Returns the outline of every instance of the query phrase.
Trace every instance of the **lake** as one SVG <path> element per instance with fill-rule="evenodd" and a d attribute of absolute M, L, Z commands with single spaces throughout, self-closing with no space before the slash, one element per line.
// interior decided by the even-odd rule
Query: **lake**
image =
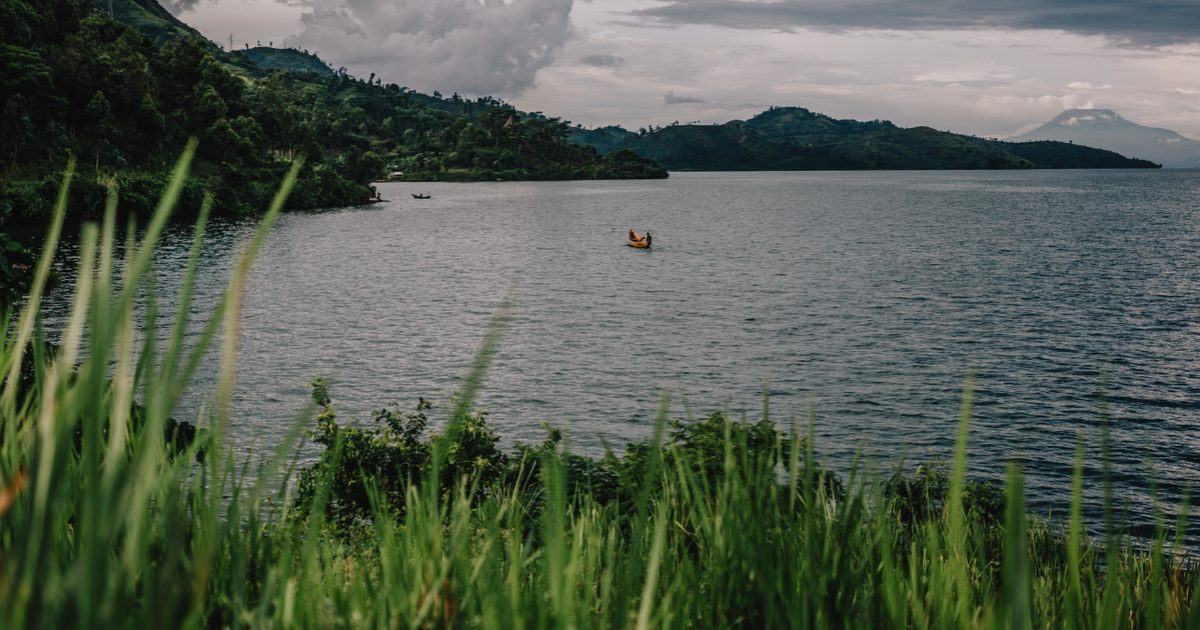
<path fill-rule="evenodd" d="M 492 318 L 509 302 L 508 323 L 479 401 L 505 442 L 542 440 L 545 423 L 562 428 L 572 449 L 593 454 L 648 436 L 660 397 L 670 396 L 672 417 L 700 417 L 718 409 L 758 418 L 766 391 L 772 419 L 803 424 L 812 408 L 819 453 L 844 472 L 859 453 L 877 469 L 950 455 L 965 381 L 975 375 L 970 469 L 978 476 L 1001 480 L 1007 460 L 1022 461 L 1033 508 L 1065 513 L 1077 435 L 1086 441 L 1088 511 L 1095 514 L 1100 500 L 1100 431 L 1105 405 L 1111 422 L 1115 478 L 1135 520 L 1149 520 L 1151 479 L 1170 503 L 1200 476 L 1200 171 L 1026 171 L 1022 172 L 678 173 L 666 181 L 436 184 L 379 184 L 385 204 L 282 216 L 249 279 L 232 432 L 242 453 L 270 450 L 309 399 L 309 381 L 326 376 L 341 419 L 367 418 L 371 409 L 395 403 L 410 409 L 421 396 L 435 401 L 434 417 L 442 421 Z M 210 228 L 198 290 L 197 315 L 211 308 L 226 279 L 229 257 L 254 225 L 223 219 Z M 187 225 L 169 231 L 156 267 L 166 312 L 191 239 Z M 193 420 L 213 383 L 210 365 L 176 417 Z M 629 227 L 654 233 L 653 250 L 633 250 L 623 243 Z M 69 302 L 66 289 L 51 294 L 47 317 L 52 330 Z"/>

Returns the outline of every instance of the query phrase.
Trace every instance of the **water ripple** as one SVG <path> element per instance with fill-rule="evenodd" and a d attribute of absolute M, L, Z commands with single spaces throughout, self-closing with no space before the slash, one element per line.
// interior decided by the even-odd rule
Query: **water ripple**
<path fill-rule="evenodd" d="M 1134 517 L 1151 515 L 1150 477 L 1168 502 L 1200 479 L 1200 354 L 1200 174 L 1185 172 L 1034 172 L 681 174 L 662 182 L 423 184 L 433 199 L 412 202 L 406 184 L 382 184 L 386 205 L 283 216 L 254 269 L 245 305 L 234 430 L 240 449 L 268 451 L 307 401 L 307 383 L 328 376 L 340 415 L 366 418 L 372 409 L 395 401 L 408 408 L 424 395 L 444 413 L 500 303 L 512 302 L 510 323 L 479 401 L 505 440 L 539 441 L 544 421 L 563 427 L 573 448 L 593 453 L 647 435 L 662 390 L 672 392 L 676 417 L 722 409 L 758 414 L 764 388 L 771 394 L 771 415 L 786 425 L 815 409 L 818 443 L 834 466 L 846 469 L 859 451 L 881 464 L 950 455 L 963 383 L 973 373 L 976 390 L 970 463 L 976 475 L 999 480 L 1009 459 L 1023 462 L 1034 507 L 1064 511 L 1078 434 L 1084 435 L 1088 511 L 1100 509 L 1099 427 L 1111 426 L 1114 478 Z M 209 231 L 193 313 L 206 313 L 227 279 L 228 258 L 252 228 L 242 221 L 215 221 Z M 156 267 L 167 313 L 191 239 L 186 225 L 171 228 Z M 214 385 L 210 363 L 180 413 L 193 417 Z M 655 250 L 637 252 L 622 245 L 629 226 L 656 232 Z M 50 297 L 49 329 L 69 304 L 65 288 Z"/>

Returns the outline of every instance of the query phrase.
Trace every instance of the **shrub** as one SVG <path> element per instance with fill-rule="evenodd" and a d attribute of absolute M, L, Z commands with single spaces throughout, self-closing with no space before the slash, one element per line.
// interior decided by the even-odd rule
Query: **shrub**
<path fill-rule="evenodd" d="M 486 425 L 484 411 L 475 412 L 462 419 L 452 437 L 442 434 L 425 435 L 429 422 L 427 414 L 433 404 L 422 398 L 411 412 L 384 408 L 374 412 L 370 426 L 339 425 L 329 394 L 328 384 L 323 378 L 313 382 L 313 399 L 320 408 L 310 437 L 324 448 L 317 462 L 303 469 L 299 475 L 298 494 L 294 504 L 298 515 L 306 516 L 319 487 L 330 488 L 325 517 L 346 529 L 370 520 L 375 510 L 381 507 L 401 518 L 404 514 L 407 490 L 434 471 L 434 452 L 440 442 L 445 442 L 444 459 L 438 463 L 439 492 L 449 494 L 460 480 L 470 480 L 478 494 L 486 493 L 503 472 L 507 459 L 496 447 L 498 439 Z M 372 502 L 375 497 L 383 501 L 383 506 L 373 506 Z"/>

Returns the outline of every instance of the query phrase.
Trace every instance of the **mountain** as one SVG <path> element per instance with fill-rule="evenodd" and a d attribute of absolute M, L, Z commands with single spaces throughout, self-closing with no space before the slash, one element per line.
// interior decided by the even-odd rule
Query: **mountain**
<path fill-rule="evenodd" d="M 594 146 L 601 153 L 625 148 L 651 158 L 669 170 L 844 170 L 1086 168 L 1152 168 L 1158 165 L 1144 160 L 1131 160 L 1113 152 L 1060 142 L 1002 142 L 935 130 L 928 127 L 901 128 L 888 121 L 840 120 L 799 107 L 773 107 L 750 119 L 714 125 L 674 125 L 632 132 L 616 127 L 592 129 L 573 128 L 571 141 Z"/>
<path fill-rule="evenodd" d="M 1159 162 L 1169 168 L 1200 168 L 1200 142 L 1185 137 L 1171 130 L 1140 125 L 1125 119 L 1110 109 L 1072 109 L 1063 112 L 1047 123 L 1031 131 L 1011 139 L 1015 141 L 1052 140 L 1071 142 L 1075 144 L 1108 149 L 1126 155 L 1134 156 Z"/>

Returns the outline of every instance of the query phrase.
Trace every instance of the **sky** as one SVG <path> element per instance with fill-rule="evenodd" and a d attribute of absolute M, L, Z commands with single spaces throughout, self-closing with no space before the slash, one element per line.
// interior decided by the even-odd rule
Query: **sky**
<path fill-rule="evenodd" d="M 1032 129 L 1068 108 L 1106 107 L 1139 124 L 1164 127 L 1200 140 L 1200 0 L 160 0 L 181 19 L 222 45 L 284 45 L 316 51 L 327 62 L 364 78 L 373 72 L 384 80 L 422 91 L 497 96 L 526 111 L 539 111 L 590 127 L 617 124 L 630 128 L 688 122 L 716 123 L 748 118 L 770 106 L 800 106 L 838 118 L 885 119 L 902 126 L 922 126 L 988 137 L 1006 137 Z"/>

